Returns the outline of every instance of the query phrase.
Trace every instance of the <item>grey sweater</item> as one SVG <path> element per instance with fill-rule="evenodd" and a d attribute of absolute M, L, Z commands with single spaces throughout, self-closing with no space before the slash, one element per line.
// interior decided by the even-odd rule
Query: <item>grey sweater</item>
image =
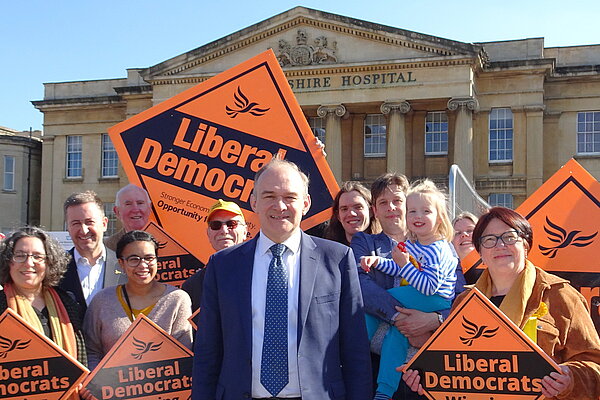
<path fill-rule="evenodd" d="M 89 370 L 94 369 L 105 355 L 119 339 L 124 332 L 130 327 L 131 323 L 117 297 L 117 287 L 110 287 L 104 289 L 95 296 L 89 306 L 84 319 L 83 329 L 88 356 Z M 175 287 L 168 285 L 165 291 L 147 317 L 188 348 L 192 350 L 192 328 L 188 320 L 191 315 L 191 301 L 187 293 Z"/>

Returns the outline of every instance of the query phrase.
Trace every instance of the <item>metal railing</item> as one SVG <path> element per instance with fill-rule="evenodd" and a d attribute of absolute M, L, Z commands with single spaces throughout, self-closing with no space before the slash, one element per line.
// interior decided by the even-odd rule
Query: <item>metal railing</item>
<path fill-rule="evenodd" d="M 449 215 L 452 220 L 461 212 L 468 211 L 478 216 L 485 212 L 490 206 L 475 190 L 471 184 L 461 171 L 459 165 L 453 164 L 450 168 L 448 184 L 449 194 Z"/>

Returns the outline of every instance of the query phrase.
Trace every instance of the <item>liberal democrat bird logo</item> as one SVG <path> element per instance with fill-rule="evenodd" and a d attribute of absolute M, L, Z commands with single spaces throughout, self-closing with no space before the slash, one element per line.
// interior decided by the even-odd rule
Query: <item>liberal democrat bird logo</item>
<path fill-rule="evenodd" d="M 556 224 L 550 221 L 548 217 L 546 217 L 547 226 L 544 226 L 544 230 L 548 235 L 548 240 L 558 244 L 553 247 L 545 247 L 538 244 L 538 247 L 542 254 L 550 258 L 554 258 L 557 254 L 558 250 L 568 246 L 583 247 L 587 246 L 593 243 L 593 240 L 598 232 L 588 235 L 580 235 L 581 231 L 575 230 L 568 232 L 563 228 Z"/>
<path fill-rule="evenodd" d="M 151 352 L 159 350 L 163 342 L 158 343 L 150 342 L 146 343 L 134 337 L 133 338 L 133 345 L 138 352 L 139 353 L 130 353 L 136 360 L 140 360 L 146 352 Z"/>
<path fill-rule="evenodd" d="M 14 350 L 21 350 L 26 348 L 32 340 L 23 341 L 19 339 L 12 340 L 3 336 L 0 336 L 0 358 L 6 358 L 8 353 Z"/>
<path fill-rule="evenodd" d="M 498 331 L 499 327 L 492 329 L 488 329 L 487 325 L 478 326 L 474 323 L 470 321 L 465 317 L 463 315 L 463 321 L 462 325 L 465 329 L 466 333 L 471 335 L 467 337 L 459 336 L 462 343 L 468 346 L 471 346 L 474 340 L 482 337 L 489 338 L 495 336 L 497 331 Z"/>
<path fill-rule="evenodd" d="M 259 108 L 259 104 L 255 102 L 250 102 L 248 98 L 244 95 L 239 86 L 238 87 L 236 92 L 234 95 L 234 102 L 237 109 L 232 108 L 228 106 L 225 107 L 227 115 L 231 118 L 236 118 L 238 114 L 243 113 L 248 113 L 255 116 L 261 116 L 271 109 L 269 108 Z"/>

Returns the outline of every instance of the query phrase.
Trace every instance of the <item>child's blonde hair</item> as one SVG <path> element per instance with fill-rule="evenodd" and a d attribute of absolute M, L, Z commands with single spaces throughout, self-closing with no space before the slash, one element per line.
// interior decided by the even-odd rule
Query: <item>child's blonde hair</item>
<path fill-rule="evenodd" d="M 448 241 L 452 240 L 454 231 L 452 224 L 447 211 L 447 201 L 446 194 L 436 186 L 434 182 L 427 178 L 412 183 L 407 192 L 407 197 L 413 194 L 420 194 L 430 196 L 432 199 L 438 215 L 439 224 L 435 233 L 441 238 Z M 411 239 L 416 239 L 415 235 L 411 232 L 408 233 Z"/>

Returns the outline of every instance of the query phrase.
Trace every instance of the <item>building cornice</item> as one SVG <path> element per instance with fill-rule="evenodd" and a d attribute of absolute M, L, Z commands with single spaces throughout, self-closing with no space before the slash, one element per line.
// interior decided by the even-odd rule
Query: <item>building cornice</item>
<path fill-rule="evenodd" d="M 123 96 L 124 95 L 131 95 L 148 94 L 152 94 L 152 86 L 150 85 L 142 85 L 138 86 L 132 86 L 114 87 L 115 92 L 119 95 Z"/>
<path fill-rule="evenodd" d="M 473 58 L 461 57 L 442 58 L 438 57 L 431 59 L 426 58 L 412 59 L 408 61 L 396 61 L 384 62 L 375 64 L 371 63 L 364 63 L 352 65 L 331 65 L 316 67 L 306 67 L 302 68 L 298 67 L 284 68 L 283 71 L 287 78 L 292 78 L 306 76 L 337 75 L 342 74 L 357 74 L 373 72 L 379 72 L 414 69 L 457 66 L 473 66 L 474 62 Z M 215 76 L 221 72 L 215 72 L 208 74 L 201 74 L 172 76 L 156 76 L 149 81 L 154 85 L 195 84 L 203 82 Z"/>
<path fill-rule="evenodd" d="M 42 110 L 73 108 L 90 107 L 95 106 L 118 105 L 124 105 L 122 97 L 117 95 L 113 96 L 82 97 L 42 100 L 30 101 L 37 109 Z"/>
<path fill-rule="evenodd" d="M 147 81 L 153 81 L 155 76 L 171 76 L 180 74 L 193 68 L 265 40 L 278 34 L 302 26 L 318 28 L 332 32 L 346 34 L 359 38 L 389 45 L 417 50 L 439 56 L 465 55 L 479 59 L 479 64 L 484 65 L 487 61 L 487 56 L 481 45 L 459 42 L 374 23 L 301 7 L 297 7 L 293 9 L 253 25 L 181 55 L 141 71 L 140 75 Z M 293 17 L 294 13 L 300 15 Z"/>

